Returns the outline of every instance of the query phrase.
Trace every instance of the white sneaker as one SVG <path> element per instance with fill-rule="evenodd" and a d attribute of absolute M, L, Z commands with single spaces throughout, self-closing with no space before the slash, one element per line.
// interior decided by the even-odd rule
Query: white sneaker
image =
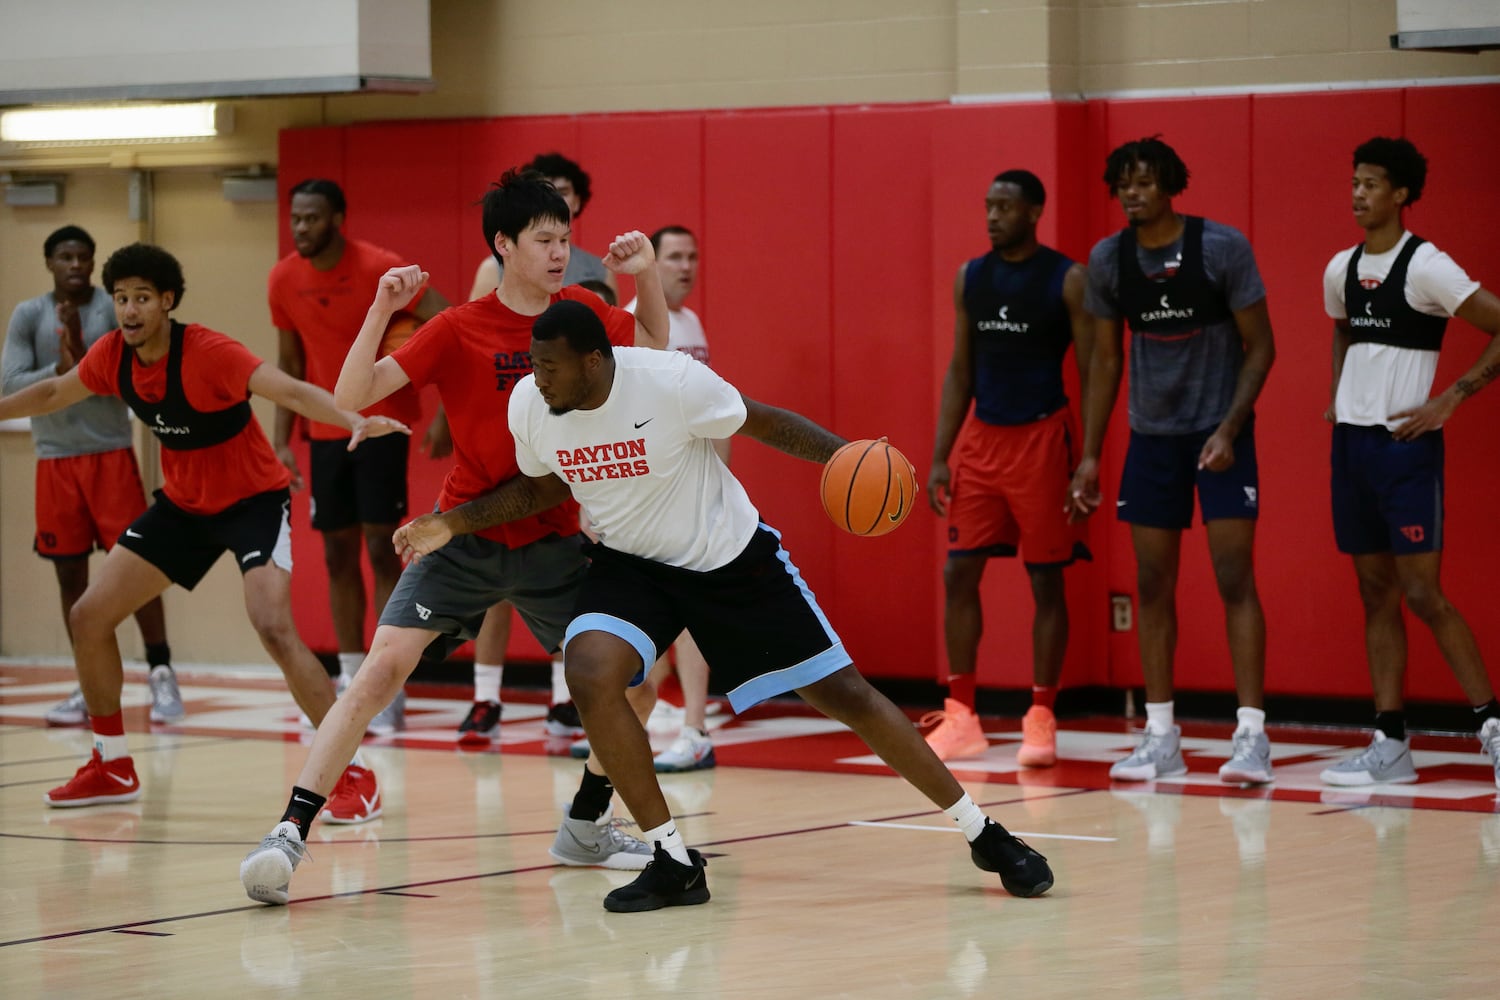
<path fill-rule="evenodd" d="M 684 726 L 678 738 L 665 750 L 654 757 L 654 769 L 659 772 L 682 772 L 714 768 L 716 764 L 713 744 L 707 734 L 692 727 Z"/>
<path fill-rule="evenodd" d="M 1485 753 L 1490 757 L 1493 767 L 1496 786 L 1500 789 L 1500 718 L 1491 718 L 1485 722 L 1478 733 L 1478 737 Z"/>

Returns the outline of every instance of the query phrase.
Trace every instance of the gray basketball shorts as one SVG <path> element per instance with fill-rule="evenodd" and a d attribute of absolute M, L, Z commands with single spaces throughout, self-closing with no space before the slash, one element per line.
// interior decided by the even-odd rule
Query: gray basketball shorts
<path fill-rule="evenodd" d="M 405 568 L 380 616 L 379 624 L 435 631 L 441 635 L 424 654 L 425 659 L 441 659 L 477 634 L 487 610 L 502 600 L 511 602 L 534 637 L 549 652 L 556 650 L 572 617 L 577 593 L 589 567 L 581 546 L 582 536 L 550 535 L 515 549 L 476 535 L 460 535 L 441 548 Z"/>

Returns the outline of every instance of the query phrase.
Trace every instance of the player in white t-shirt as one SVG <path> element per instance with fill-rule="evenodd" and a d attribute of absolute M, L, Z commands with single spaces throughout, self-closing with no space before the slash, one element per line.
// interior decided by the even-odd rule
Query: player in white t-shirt
<path fill-rule="evenodd" d="M 668 350 L 683 351 L 706 365 L 710 364 L 709 344 L 699 315 L 685 304 L 696 283 L 699 260 L 698 242 L 692 230 L 679 225 L 668 225 L 650 235 L 669 312 Z M 715 768 L 716 759 L 706 723 L 709 665 L 690 633 L 684 631 L 671 646 L 683 697 L 682 725 L 673 743 L 653 759 L 658 772 L 679 772 Z M 659 686 L 673 668 L 672 660 L 664 654 L 651 669 L 652 686 Z M 731 441 L 726 437 L 710 442 L 722 461 L 729 463 Z M 624 308 L 633 313 L 636 305 L 634 299 Z"/>
<path fill-rule="evenodd" d="M 646 733 L 624 696 L 685 627 L 693 633 L 738 711 L 791 691 L 858 734 L 883 760 L 949 815 L 970 840 L 972 861 L 981 869 L 999 873 L 1007 892 L 1037 896 L 1054 884 L 1046 860 L 980 811 L 902 712 L 861 677 L 772 528 L 764 524 L 743 487 L 712 449 L 711 441 L 739 432 L 804 460 L 825 463 L 845 440 L 797 414 L 748 399 L 710 369 L 683 353 L 611 347 L 596 316 L 560 301 L 536 319 L 531 345 L 533 373 L 516 385 L 508 416 L 521 475 L 480 499 L 408 523 L 394 537 L 402 558 L 419 558 L 452 538 L 550 506 L 571 494 L 587 511 L 598 539 L 564 644 L 568 681 L 593 747 L 655 855 L 637 880 L 608 894 L 603 905 L 613 912 L 632 912 L 708 902 L 704 858 L 685 847 L 657 781 Z"/>
<path fill-rule="evenodd" d="M 1449 256 L 1404 228 L 1402 212 L 1420 198 L 1426 178 L 1426 159 L 1404 138 L 1373 138 L 1354 150 L 1353 205 L 1355 220 L 1366 232 L 1363 243 L 1334 255 L 1323 280 L 1326 312 L 1334 319 L 1333 400 L 1324 417 L 1334 422 L 1331 487 L 1337 547 L 1352 557 L 1364 606 L 1366 647 L 1376 706 L 1375 732 L 1369 748 L 1322 771 L 1322 781 L 1341 786 L 1417 781 L 1406 736 L 1403 693 L 1407 649 L 1401 601 L 1431 630 L 1441 652 L 1474 709 L 1477 733 L 1495 768 L 1495 783 L 1500 787 L 1500 708 L 1470 627 L 1444 595 L 1439 580 L 1443 542 L 1444 424 L 1461 404 L 1500 373 L 1500 299 L 1471 279 Z M 1430 398 L 1445 326 L 1456 315 L 1492 337 L 1481 356 L 1452 386 Z"/>

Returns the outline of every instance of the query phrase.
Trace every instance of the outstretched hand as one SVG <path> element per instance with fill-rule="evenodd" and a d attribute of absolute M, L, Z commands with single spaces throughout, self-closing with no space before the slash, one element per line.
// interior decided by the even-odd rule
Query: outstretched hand
<path fill-rule="evenodd" d="M 638 275 L 655 264 L 655 254 L 649 238 L 638 230 L 619 235 L 610 243 L 607 254 L 603 259 L 606 268 L 614 272 L 629 275 Z"/>
<path fill-rule="evenodd" d="M 446 545 L 454 535 L 440 515 L 429 513 L 422 515 L 399 527 L 393 534 L 392 541 L 397 554 L 404 564 L 414 564 L 424 556 Z"/>
<path fill-rule="evenodd" d="M 361 417 L 353 423 L 351 438 L 347 450 L 352 451 L 364 440 L 383 436 L 393 433 L 411 434 L 411 430 L 407 425 L 386 416 Z"/>

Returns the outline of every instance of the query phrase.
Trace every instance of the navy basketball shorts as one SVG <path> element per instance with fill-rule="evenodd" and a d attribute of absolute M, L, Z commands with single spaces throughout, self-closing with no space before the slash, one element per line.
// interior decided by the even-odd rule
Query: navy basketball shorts
<path fill-rule="evenodd" d="M 1441 429 L 1408 441 L 1396 440 L 1385 426 L 1359 426 L 1340 423 L 1333 428 L 1331 456 L 1331 500 L 1336 543 L 1339 551 L 1352 555 L 1387 553 L 1400 555 L 1441 551 L 1443 530 L 1445 446 Z"/>
<path fill-rule="evenodd" d="M 1199 456 L 1213 429 L 1178 435 L 1150 435 L 1131 432 L 1117 503 L 1118 520 L 1145 527 L 1180 530 L 1191 527 L 1195 489 L 1204 522 L 1221 519 L 1258 519 L 1258 472 L 1253 419 L 1247 422 L 1233 442 L 1234 463 L 1221 473 L 1198 468 Z"/>
<path fill-rule="evenodd" d="M 361 442 L 353 452 L 347 451 L 348 439 L 309 441 L 311 501 L 311 522 L 314 529 L 323 532 L 335 531 L 361 524 L 396 526 L 406 517 L 408 498 L 409 435 L 390 434 Z"/>
<path fill-rule="evenodd" d="M 596 545 L 586 548 L 592 562 L 563 645 L 585 632 L 603 631 L 629 642 L 641 659 L 633 684 L 638 684 L 685 627 L 690 631 L 710 667 L 714 690 L 727 692 L 733 710 L 739 713 L 760 702 L 815 683 L 853 663 L 780 541 L 780 535 L 762 522 L 741 554 L 723 567 L 704 572 L 677 568 Z"/>
<path fill-rule="evenodd" d="M 441 660 L 464 642 L 475 638 L 488 609 L 501 601 L 511 602 L 538 643 L 549 653 L 558 648 L 573 613 L 576 597 L 588 566 L 581 549 L 582 535 L 550 535 L 516 548 L 476 535 L 458 535 L 440 549 L 405 567 L 379 619 L 379 624 L 421 629 L 440 633 L 423 658 Z"/>
<path fill-rule="evenodd" d="M 121 534 L 116 543 L 146 560 L 183 588 L 191 591 L 226 550 L 233 553 L 242 574 L 270 562 L 290 573 L 292 562 L 289 520 L 290 492 L 284 488 L 253 495 L 215 514 L 205 515 L 189 513 L 170 501 L 160 489 L 155 494 L 155 502 Z"/>

